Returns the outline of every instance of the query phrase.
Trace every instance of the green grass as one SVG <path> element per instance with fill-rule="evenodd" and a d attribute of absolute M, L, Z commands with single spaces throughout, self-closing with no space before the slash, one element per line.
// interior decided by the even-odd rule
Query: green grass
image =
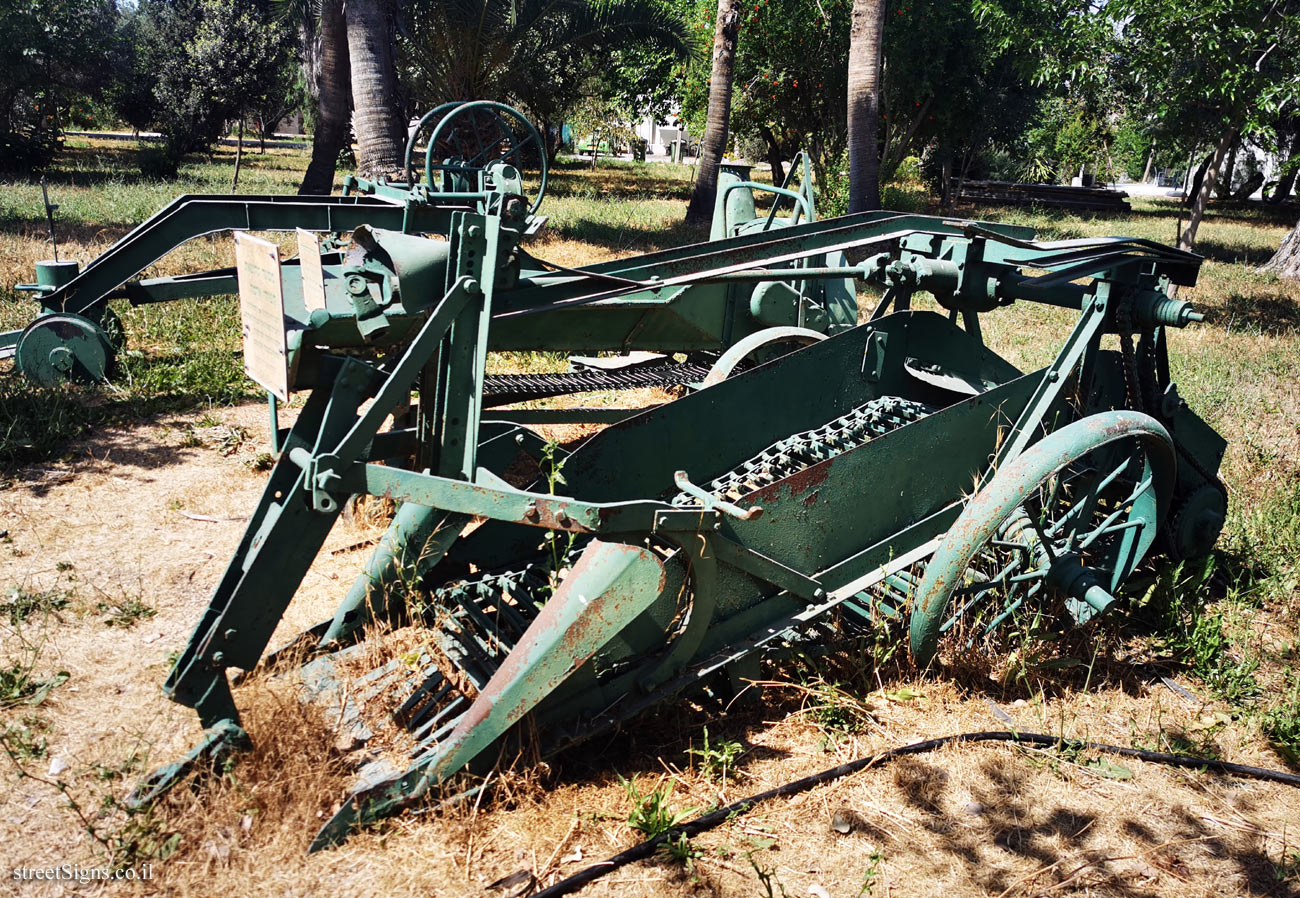
<path fill-rule="evenodd" d="M 35 667 L 40 651 L 36 648 L 29 648 L 7 663 L 0 662 L 0 711 L 22 704 L 34 706 L 44 701 L 51 691 L 69 679 L 69 673 L 62 671 L 46 676 L 36 675 Z"/>
<path fill-rule="evenodd" d="M 70 594 L 61 588 L 34 592 L 14 585 L 0 603 L 0 616 L 7 618 L 10 626 L 18 627 L 30 618 L 47 616 L 67 607 L 71 600 Z"/>
<path fill-rule="evenodd" d="M 694 807 L 686 809 L 675 809 L 671 803 L 674 789 L 672 782 L 657 787 L 646 793 L 640 791 L 634 778 L 630 780 L 619 778 L 632 805 L 627 820 L 627 826 L 641 833 L 646 839 L 652 839 L 665 833 L 692 817 L 699 809 Z"/>
<path fill-rule="evenodd" d="M 141 621 L 149 619 L 157 613 L 155 608 L 148 605 L 138 596 L 128 596 L 117 599 L 112 599 L 101 601 L 96 606 L 97 611 L 103 615 L 103 621 L 107 626 L 127 629 Z"/>
<path fill-rule="evenodd" d="M 723 740 L 710 743 L 708 728 L 703 729 L 703 743 L 701 748 L 689 748 L 687 754 L 695 757 L 699 773 L 707 780 L 725 782 L 729 773 L 735 778 L 734 766 L 737 759 L 745 752 L 742 744 L 733 740 Z"/>
<path fill-rule="evenodd" d="M 1288 670 L 1291 686 L 1289 693 L 1284 695 L 1280 701 L 1265 710 L 1261 716 L 1261 722 L 1265 733 L 1277 751 L 1293 765 L 1300 766 L 1300 679 L 1293 670 Z"/>

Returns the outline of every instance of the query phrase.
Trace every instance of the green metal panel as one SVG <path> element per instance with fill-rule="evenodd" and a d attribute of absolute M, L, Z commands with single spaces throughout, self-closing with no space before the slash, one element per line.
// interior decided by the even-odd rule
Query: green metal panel
<path fill-rule="evenodd" d="M 928 312 L 908 312 L 883 318 L 870 328 L 858 328 L 813 345 L 607 429 L 578 449 L 564 467 L 568 490 L 590 501 L 616 501 L 671 490 L 674 470 L 685 469 L 696 482 L 712 479 L 782 436 L 818 426 L 877 395 L 898 395 L 942 400 L 945 394 L 906 373 L 902 365 L 910 353 L 922 359 L 939 361 L 999 384 L 1019 376 L 1020 372 L 939 315 Z M 865 348 L 873 333 L 899 334 L 896 358 L 885 379 L 874 384 L 861 376 Z"/>

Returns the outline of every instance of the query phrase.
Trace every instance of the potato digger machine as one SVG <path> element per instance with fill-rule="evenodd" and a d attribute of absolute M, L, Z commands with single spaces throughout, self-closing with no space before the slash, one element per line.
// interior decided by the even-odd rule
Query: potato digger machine
<path fill-rule="evenodd" d="M 364 495 L 395 499 L 397 513 L 334 615 L 295 639 L 304 687 L 358 747 L 385 729 L 404 750 L 358 768 L 356 786 L 311 843 L 323 849 L 367 823 L 431 801 L 464 772 L 484 772 L 508 740 L 526 735 L 544 755 L 593 737 L 683 692 L 753 680 L 764 655 L 894 626 L 920 666 L 1035 619 L 1079 626 L 1124 603 L 1124 584 L 1147 558 L 1200 556 L 1212 547 L 1226 518 L 1226 492 L 1217 472 L 1226 444 L 1179 396 L 1168 371 L 1167 332 L 1202 319 L 1170 286 L 1195 284 L 1200 258 L 1144 239 L 1108 238 L 1039 242 L 1028 228 L 882 211 L 818 220 L 810 186 L 763 187 L 739 172 L 723 173 L 710 241 L 575 269 L 545 263 L 526 252 L 547 175 L 530 197 L 522 171 L 537 135 L 517 111 L 480 102 L 434 109 L 424 176 L 396 180 L 350 179 L 343 198 L 182 198 L 78 274 L 40 291 L 44 311 L 18 345 L 24 372 L 93 370 L 112 348 L 96 331 L 112 290 L 143 302 L 231 290 L 231 271 L 119 285 L 185 236 L 218 229 L 306 228 L 333 233 L 317 260 L 278 264 L 286 386 L 306 395 L 239 546 L 163 690 L 197 712 L 206 734 L 190 754 L 141 783 L 134 799 L 147 802 L 198 765 L 248 744 L 229 674 L 266 664 L 271 635 L 348 501 Z M 980 320 L 1027 301 L 1067 309 L 1076 321 L 1051 363 L 1025 374 L 984 344 Z M 541 396 L 677 383 L 680 397 L 649 408 L 517 408 Z M 560 375 L 489 375 L 488 354 L 509 349 L 591 354 Z M 354 666 L 386 627 L 413 628 L 419 648 L 358 675 Z M 562 421 L 603 425 L 569 452 L 532 427 Z M 756 212 L 755 190 L 776 193 L 768 215 Z M 876 303 L 859 324 L 858 283 Z M 239 273 L 245 305 L 258 298 Z"/>

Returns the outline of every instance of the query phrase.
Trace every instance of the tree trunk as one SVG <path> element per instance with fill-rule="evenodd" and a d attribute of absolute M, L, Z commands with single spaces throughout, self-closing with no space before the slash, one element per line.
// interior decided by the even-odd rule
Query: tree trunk
<path fill-rule="evenodd" d="M 1155 143 L 1153 141 L 1147 155 L 1146 163 L 1144 169 L 1141 179 L 1141 183 L 1148 183 L 1150 179 L 1155 156 Z"/>
<path fill-rule="evenodd" d="M 1281 246 L 1272 258 L 1260 268 L 1260 271 L 1276 273 L 1279 277 L 1300 280 L 1300 221 L 1283 240 Z"/>
<path fill-rule="evenodd" d="M 887 126 L 884 147 L 880 154 L 880 161 L 878 171 L 878 180 L 889 182 L 903 161 L 909 154 L 918 129 L 925 119 L 933 100 L 933 95 L 926 98 L 911 117 L 910 123 L 905 126 L 899 126 L 898 116 Z"/>
<path fill-rule="evenodd" d="M 560 144 L 560 134 L 553 135 L 552 122 L 546 118 L 539 118 L 538 123 L 543 145 L 541 150 L 549 167 L 554 165 Z"/>
<path fill-rule="evenodd" d="M 852 12 L 848 66 L 848 96 L 847 123 L 849 167 L 849 213 L 880 209 L 878 128 L 879 124 L 880 78 L 884 13 L 884 0 L 854 0 Z"/>
<path fill-rule="evenodd" d="M 326 195 L 332 193 L 337 160 L 348 139 L 351 89 L 350 66 L 346 27 L 343 11 L 343 0 L 322 0 L 319 25 L 320 54 L 317 69 L 318 112 L 313 135 L 312 157 L 298 192 L 303 195 L 313 194 Z"/>
<path fill-rule="evenodd" d="M 1218 186 L 1216 192 L 1217 198 L 1221 200 L 1227 199 L 1232 195 L 1231 187 L 1237 158 L 1241 143 L 1240 135 L 1233 142 L 1230 149 L 1221 174 L 1218 180 Z"/>
<path fill-rule="evenodd" d="M 771 169 L 773 186 L 782 186 L 785 180 L 785 173 L 783 163 L 783 157 L 780 145 L 770 127 L 761 123 L 758 127 L 759 134 L 765 143 L 769 165 Z"/>
<path fill-rule="evenodd" d="M 231 187 L 230 191 L 233 195 L 237 190 L 242 161 L 244 124 L 242 113 L 238 124 L 237 139 L 237 148 Z"/>
<path fill-rule="evenodd" d="M 1231 145 L 1237 138 L 1237 128 L 1234 124 L 1222 135 L 1204 170 L 1204 175 L 1198 189 L 1195 191 L 1187 225 L 1179 236 L 1178 248 L 1189 251 L 1194 247 L 1197 230 L 1205 212 L 1210 195 L 1213 191 L 1225 158 Z"/>
<path fill-rule="evenodd" d="M 1268 198 L 1268 203 L 1279 204 L 1283 202 L 1289 197 L 1296 179 L 1296 169 L 1292 170 L 1280 178 L 1273 192 Z M 1300 161 L 1300 127 L 1297 128 L 1291 140 L 1286 164 L 1292 165 Z"/>
<path fill-rule="evenodd" d="M 1279 204 L 1285 201 L 1289 196 L 1293 188 L 1296 177 L 1296 171 L 1291 171 L 1280 179 L 1271 194 L 1267 197 L 1267 201 L 1271 204 Z"/>
<path fill-rule="evenodd" d="M 1241 186 L 1236 189 L 1232 194 L 1232 199 L 1240 201 L 1247 201 L 1254 192 L 1261 189 L 1265 181 L 1265 177 L 1261 171 L 1256 171 L 1251 176 L 1244 180 Z"/>
<path fill-rule="evenodd" d="M 1197 167 L 1185 194 L 1185 199 L 1190 199 L 1198 195 L 1204 183 L 1207 170 L 1215 156 L 1217 149 L 1216 145 L 1216 149 L 1211 151 L 1204 159 L 1201 164 Z"/>
<path fill-rule="evenodd" d="M 401 170 L 403 163 L 406 124 L 399 108 L 395 59 L 395 28 L 394 11 L 391 0 L 347 0 L 344 6 L 351 71 L 354 123 L 358 146 L 358 172 L 367 177 L 390 176 Z"/>
<path fill-rule="evenodd" d="M 699 169 L 685 219 L 693 223 L 706 223 L 711 220 L 716 198 L 719 169 L 728 139 L 728 125 L 736 44 L 740 25 L 739 0 L 719 0 L 714 39 L 706 123 L 699 159 Z"/>
<path fill-rule="evenodd" d="M 323 15 L 324 10 L 316 10 L 311 3 L 303 3 L 301 10 L 301 18 L 298 25 L 298 54 L 303 80 L 311 103 L 315 104 L 319 99 L 321 54 L 322 50 L 318 14 Z"/>

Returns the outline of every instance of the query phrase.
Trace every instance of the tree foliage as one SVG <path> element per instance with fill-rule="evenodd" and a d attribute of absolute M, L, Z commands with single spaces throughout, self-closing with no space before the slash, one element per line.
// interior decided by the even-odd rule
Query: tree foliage
<path fill-rule="evenodd" d="M 172 168 L 181 155 L 211 145 L 220 137 L 225 122 L 276 104 L 275 94 L 293 88 L 294 35 L 255 0 L 143 0 L 122 24 L 128 57 L 122 66 L 131 76 L 118 96 L 118 111 L 135 127 L 156 126 L 163 134 L 166 157 Z"/>
<path fill-rule="evenodd" d="M 1270 126 L 1283 105 L 1295 99 L 1300 83 L 1300 2 L 1290 0 L 1117 0 L 1106 9 L 1116 28 L 1123 63 L 1114 69 L 1127 93 L 1173 134 L 1233 127 L 1252 129 Z"/>
<path fill-rule="evenodd" d="M 595 75 L 607 75 L 612 93 L 632 97 L 644 93 L 648 98 L 658 90 L 661 105 L 667 102 L 651 78 L 642 78 L 638 63 L 652 60 L 660 70 L 691 50 L 693 43 L 675 6 L 663 0 L 407 0 L 403 7 L 402 66 L 407 87 L 418 108 L 429 108 L 450 100 L 491 99 L 514 103 L 522 107 L 545 128 L 558 127 L 586 94 Z M 617 78 L 618 69 L 631 77 Z"/>
<path fill-rule="evenodd" d="M 8 0 L 0 5 L 0 30 L 8 45 L 0 55 L 0 170 L 23 172 L 38 170 L 48 163 L 60 145 L 61 129 L 73 105 L 100 95 L 109 78 L 114 14 L 112 0 Z"/>

